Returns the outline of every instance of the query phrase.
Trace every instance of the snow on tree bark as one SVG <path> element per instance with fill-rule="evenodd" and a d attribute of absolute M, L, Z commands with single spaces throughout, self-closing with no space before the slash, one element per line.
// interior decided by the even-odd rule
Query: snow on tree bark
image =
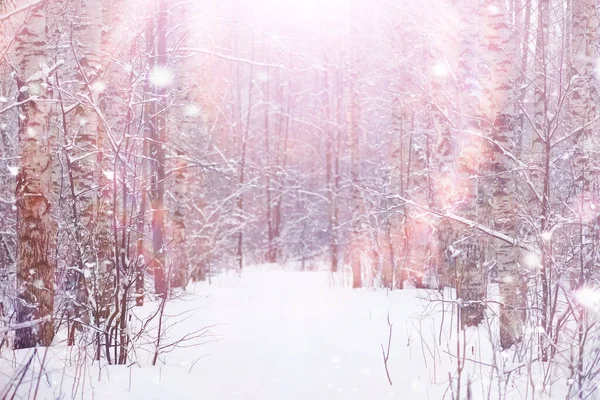
<path fill-rule="evenodd" d="M 362 287 L 362 264 L 365 252 L 365 247 L 368 241 L 366 237 L 366 223 L 364 220 L 364 203 L 361 195 L 360 180 L 360 142 L 359 117 L 360 113 L 357 89 L 353 83 L 356 77 L 350 73 L 345 86 L 346 125 L 349 130 L 350 143 L 351 175 L 351 198 L 352 218 L 351 239 L 349 259 L 352 271 L 353 282 L 352 284 L 353 288 L 358 288 Z"/>
<path fill-rule="evenodd" d="M 16 50 L 18 61 L 18 71 L 17 80 L 19 91 L 19 101 L 25 103 L 20 107 L 23 117 L 19 123 L 19 136 L 20 154 L 16 193 L 17 219 L 17 284 L 16 323 L 20 324 L 43 319 L 39 324 L 17 329 L 14 345 L 16 349 L 50 345 L 54 336 L 54 324 L 51 318 L 54 308 L 55 285 L 54 280 L 55 269 L 53 224 L 50 213 L 51 168 L 52 164 L 51 149 L 51 133 L 48 121 L 50 109 L 49 104 L 44 101 L 48 94 L 47 78 L 49 73 L 46 34 L 46 3 L 42 2 L 30 8 L 27 20 L 16 39 Z"/>
<path fill-rule="evenodd" d="M 487 3 L 488 53 L 492 70 L 492 109 L 494 121 L 491 138 L 494 142 L 491 152 L 490 170 L 494 175 L 492 186 L 492 215 L 494 228 L 514 238 L 516 231 L 516 223 L 515 184 L 512 171 L 513 166 L 510 153 L 514 151 L 515 125 L 512 103 L 515 99 L 513 80 L 514 74 L 511 56 L 514 43 L 510 28 L 508 24 L 505 3 L 498 0 L 492 0 Z M 508 348 L 520 341 L 523 334 L 525 290 L 519 270 L 519 249 L 511 244 L 502 241 L 495 246 L 498 269 L 499 287 L 501 303 L 500 316 L 500 343 L 502 348 Z"/>
<path fill-rule="evenodd" d="M 483 136 L 482 119 L 483 114 L 482 99 L 483 87 L 479 72 L 481 60 L 478 55 L 481 44 L 476 22 L 469 19 L 481 20 L 481 12 L 477 2 L 468 1 L 461 4 L 461 18 L 462 16 L 460 50 L 458 61 L 459 92 L 461 107 L 460 125 L 463 132 L 459 139 L 460 147 L 457 170 L 459 178 L 459 210 L 461 215 L 473 221 L 480 221 L 481 176 L 486 150 L 485 144 L 478 136 Z M 457 297 L 461 299 L 461 323 L 463 327 L 478 325 L 484 318 L 485 306 L 483 302 L 485 298 L 487 285 L 485 278 L 483 242 L 482 236 L 473 230 L 458 228 L 453 247 L 447 256 L 455 262 L 454 277 Z M 442 149 L 446 150 L 449 145 L 445 145 Z"/>
<path fill-rule="evenodd" d="M 78 268 L 72 277 L 75 292 L 74 317 L 78 321 L 74 326 L 80 328 L 80 323 L 90 323 L 90 311 L 88 307 L 90 282 L 87 277 L 96 277 L 93 281 L 97 282 L 103 260 L 98 259 L 98 224 L 99 216 L 97 212 L 98 196 L 97 190 L 98 178 L 102 168 L 97 164 L 99 119 L 95 109 L 99 93 L 96 85 L 101 69 L 101 60 L 99 55 L 102 27 L 102 8 L 97 0 L 84 0 L 75 5 L 73 31 L 74 43 L 72 48 L 75 69 L 74 73 L 77 84 L 76 90 L 81 102 L 77 105 L 73 116 L 68 118 L 72 143 L 70 154 L 71 164 L 71 173 L 75 206 L 75 230 L 80 250 Z M 72 345 L 73 332 L 70 341 Z"/>
<path fill-rule="evenodd" d="M 597 160 L 597 155 L 600 148 L 597 137 L 593 133 L 598 124 L 594 123 L 597 116 L 596 105 L 598 99 L 596 91 L 597 84 L 594 71 L 597 61 L 598 9 L 596 1 L 590 0 L 574 0 L 572 6 L 572 59 L 570 105 L 570 122 L 575 133 L 576 142 L 572 162 L 572 166 L 576 187 L 578 213 L 582 223 L 584 211 L 597 194 L 599 188 L 598 175 L 600 164 Z M 581 226 L 581 259 L 579 276 L 577 285 L 581 286 L 589 282 L 592 274 L 594 256 L 594 249 L 584 245 L 585 242 L 593 243 L 599 229 L 597 221 L 589 227 Z"/>
<path fill-rule="evenodd" d="M 156 295 L 163 298 L 167 297 L 168 286 L 166 270 L 165 215 L 165 155 L 167 123 L 167 106 L 165 90 L 161 82 L 153 82 L 157 101 L 157 108 L 153 123 L 151 142 L 149 151 L 152 162 L 153 171 L 151 179 L 152 219 L 151 223 L 153 251 L 152 268 L 154 275 L 154 286 Z M 155 71 L 162 71 L 166 68 L 167 34 L 167 21 L 168 13 L 166 0 L 159 0 L 158 9 L 156 51 L 156 61 L 154 65 Z"/>
<path fill-rule="evenodd" d="M 546 44 L 548 40 L 549 8 L 549 0 L 539 0 L 538 7 L 535 56 L 534 122 L 534 130 L 530 157 L 532 169 L 531 178 L 534 187 L 529 196 L 532 201 L 533 209 L 540 213 L 539 224 L 539 233 L 547 230 L 550 213 L 550 172 L 551 142 L 550 125 L 548 115 L 548 108 L 547 55 Z M 540 324 L 544 331 L 539 336 L 542 361 L 547 361 L 548 353 L 548 338 L 552 338 L 551 315 L 551 288 L 550 275 L 551 261 L 549 244 L 542 237 L 540 241 L 541 258 L 541 297 Z M 541 194 L 541 204 L 539 197 L 537 193 Z"/>

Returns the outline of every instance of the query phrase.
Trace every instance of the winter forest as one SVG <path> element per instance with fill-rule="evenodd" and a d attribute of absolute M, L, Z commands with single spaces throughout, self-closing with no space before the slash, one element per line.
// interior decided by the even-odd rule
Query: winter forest
<path fill-rule="evenodd" d="M 593 0 L 0 0 L 0 395 L 2 399 L 507 399 L 600 399 L 600 113 L 597 109 L 600 68 L 599 1 Z"/>

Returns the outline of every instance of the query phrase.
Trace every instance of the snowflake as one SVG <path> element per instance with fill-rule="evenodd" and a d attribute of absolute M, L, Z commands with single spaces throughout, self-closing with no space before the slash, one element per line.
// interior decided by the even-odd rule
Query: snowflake
<path fill-rule="evenodd" d="M 551 231 L 546 231 L 541 234 L 541 238 L 546 242 L 550 242 L 552 238 L 552 234 L 553 235 Z"/>
<path fill-rule="evenodd" d="M 104 172 L 103 170 L 103 174 L 108 180 L 112 181 L 114 178 L 114 171 L 106 170 Z"/>
<path fill-rule="evenodd" d="M 541 267 L 541 260 L 539 255 L 535 252 L 527 252 L 524 257 L 523 260 L 526 266 L 530 268 L 537 268 Z"/>
<path fill-rule="evenodd" d="M 192 103 L 184 106 L 184 115 L 187 117 L 198 117 L 200 114 L 200 108 L 196 105 Z"/>
<path fill-rule="evenodd" d="M 487 7 L 489 15 L 493 15 L 497 14 L 501 11 L 500 10 L 497 6 L 493 5 L 491 5 Z"/>
<path fill-rule="evenodd" d="M 167 87 L 173 83 L 173 73 L 168 69 L 164 67 L 160 66 L 156 66 L 150 71 L 149 76 L 150 82 L 157 87 Z"/>
<path fill-rule="evenodd" d="M 444 77 L 448 75 L 448 69 L 445 63 L 443 62 L 439 62 L 434 65 L 433 64 L 432 71 L 433 75 L 439 77 Z"/>
<path fill-rule="evenodd" d="M 19 170 L 18 166 L 12 166 L 8 165 L 7 167 L 9 171 L 9 173 L 13 176 L 17 176 L 19 171 Z"/>
<path fill-rule="evenodd" d="M 96 93 L 101 93 L 106 89 L 106 85 L 105 83 L 101 81 L 96 81 L 98 82 L 94 82 L 91 86 L 91 90 Z"/>

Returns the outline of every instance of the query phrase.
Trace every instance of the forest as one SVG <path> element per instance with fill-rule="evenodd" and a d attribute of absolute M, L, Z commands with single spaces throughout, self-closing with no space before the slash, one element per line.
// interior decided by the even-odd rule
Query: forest
<path fill-rule="evenodd" d="M 0 0 L 0 395 L 3 399 L 148 398 L 188 398 L 225 399 L 388 399 L 600 399 L 600 113 L 597 108 L 600 70 L 600 3 L 589 0 Z"/>

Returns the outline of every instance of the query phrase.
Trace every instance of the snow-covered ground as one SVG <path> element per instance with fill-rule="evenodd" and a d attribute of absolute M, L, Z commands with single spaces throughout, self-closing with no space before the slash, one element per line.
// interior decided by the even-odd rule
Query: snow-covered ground
<path fill-rule="evenodd" d="M 392 291 L 348 288 L 342 276 L 333 277 L 327 272 L 302 272 L 275 266 L 259 266 L 245 269 L 241 277 L 233 273 L 214 278 L 211 285 L 204 283 L 189 287 L 187 293 L 167 304 L 165 325 L 169 327 L 163 343 L 167 345 L 208 325 L 209 333 L 199 338 L 187 341 L 180 347 L 166 347 L 156 366 L 152 367 L 142 345 L 130 358 L 133 362 L 125 366 L 107 366 L 103 363 L 65 364 L 63 359 L 77 360 L 73 353 L 81 350 L 60 345 L 38 350 L 36 358 L 47 366 L 38 387 L 38 398 L 117 399 L 325 399 L 425 399 L 456 398 L 457 337 L 456 322 L 449 312 L 441 313 L 440 293 L 423 290 Z M 466 385 L 470 381 L 473 398 L 488 398 L 488 393 L 497 393 L 498 380 L 488 365 L 494 362 L 486 327 L 459 333 L 469 344 L 459 347 L 465 360 L 460 398 L 467 398 Z M 15 378 L 15 371 L 29 359 L 32 350 L 15 352 L 6 348 L 2 350 L 0 365 L 0 388 Z M 35 393 L 39 374 L 35 373 L 25 377 L 16 398 L 32 398 Z M 512 385 L 509 378 L 506 399 L 531 397 L 532 385 Z M 388 368 L 392 385 L 387 380 L 381 347 L 386 350 L 390 334 L 388 314 L 392 329 Z M 156 309 L 157 303 L 149 302 L 139 314 L 149 313 Z"/>

